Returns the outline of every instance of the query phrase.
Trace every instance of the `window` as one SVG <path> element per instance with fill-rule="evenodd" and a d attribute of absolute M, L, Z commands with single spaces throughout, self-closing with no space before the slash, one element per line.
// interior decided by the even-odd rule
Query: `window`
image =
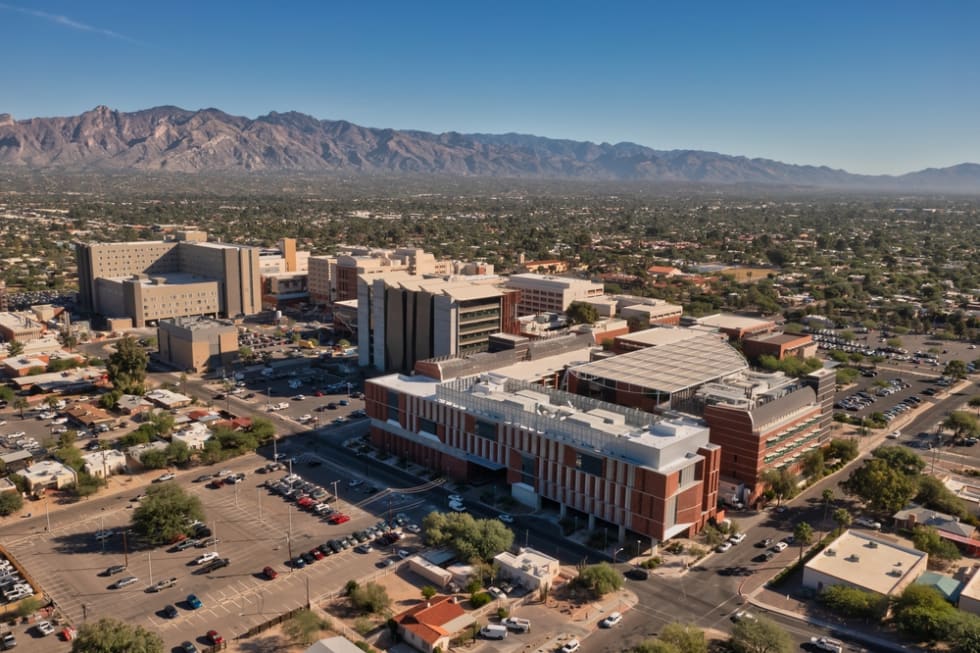
<path fill-rule="evenodd" d="M 420 417 L 418 419 L 418 428 L 419 432 L 426 432 L 435 435 L 437 434 L 437 425 L 435 421 Z"/>
<path fill-rule="evenodd" d="M 478 420 L 476 422 L 476 435 L 493 441 L 497 441 L 497 426 L 495 423 Z"/>
<path fill-rule="evenodd" d="M 592 475 L 601 476 L 603 475 L 603 461 L 601 458 L 587 454 L 576 452 L 576 467 L 581 470 Z"/>
<path fill-rule="evenodd" d="M 535 458 L 532 456 L 525 456 L 521 455 L 521 482 L 525 483 L 533 487 L 535 486 Z"/>

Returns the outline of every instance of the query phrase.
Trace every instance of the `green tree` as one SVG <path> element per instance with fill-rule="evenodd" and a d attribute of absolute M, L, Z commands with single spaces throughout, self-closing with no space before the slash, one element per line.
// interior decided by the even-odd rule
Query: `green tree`
<path fill-rule="evenodd" d="M 670 646 L 676 653 L 707 653 L 708 647 L 704 631 L 692 624 L 670 623 L 661 630 L 658 640 Z"/>
<path fill-rule="evenodd" d="M 930 558 L 945 561 L 953 561 L 961 558 L 959 550 L 955 544 L 941 537 L 936 529 L 932 527 L 919 525 L 914 528 L 912 541 L 914 545 L 918 550 L 923 551 L 929 554 Z"/>
<path fill-rule="evenodd" d="M 764 617 L 759 617 L 755 619 L 743 619 L 736 622 L 732 630 L 730 646 L 733 653 L 793 653 L 793 642 L 787 633 L 780 627 L 772 621 Z"/>
<path fill-rule="evenodd" d="M 807 479 L 814 480 L 821 478 L 825 472 L 825 463 L 823 451 L 818 448 L 804 455 L 802 463 L 802 470 L 803 474 Z"/>
<path fill-rule="evenodd" d="M 7 516 L 19 510 L 23 507 L 23 498 L 19 492 L 11 491 L 0 493 L 0 516 Z"/>
<path fill-rule="evenodd" d="M 937 478 L 927 475 L 921 475 L 918 480 L 919 486 L 918 493 L 915 498 L 915 502 L 927 508 L 959 517 L 964 519 L 968 514 L 966 503 L 951 491 Z"/>
<path fill-rule="evenodd" d="M 191 457 L 191 452 L 187 444 L 179 440 L 174 440 L 169 443 L 165 451 L 167 461 L 171 464 L 181 466 L 189 462 Z"/>
<path fill-rule="evenodd" d="M 917 479 L 900 471 L 881 458 L 872 458 L 865 461 L 863 465 L 854 471 L 846 481 L 841 482 L 841 487 L 849 494 L 858 496 L 874 511 L 886 514 L 893 514 L 904 507 L 918 491 Z"/>
<path fill-rule="evenodd" d="M 806 522 L 800 522 L 795 525 L 793 535 L 794 533 L 795 542 L 799 544 L 800 551 L 799 554 L 799 559 L 801 562 L 804 548 L 812 543 L 814 535 L 814 532 L 811 526 Z"/>
<path fill-rule="evenodd" d="M 956 379 L 965 379 L 967 376 L 967 370 L 966 363 L 961 360 L 949 360 L 945 366 L 943 373 L 946 376 Z"/>
<path fill-rule="evenodd" d="M 786 469 L 770 469 L 763 472 L 762 479 L 767 488 L 777 500 L 777 505 L 779 505 L 783 499 L 790 499 L 797 493 L 798 489 L 796 478 Z"/>
<path fill-rule="evenodd" d="M 833 459 L 838 459 L 846 463 L 856 458 L 859 452 L 856 440 L 850 439 L 842 439 L 839 438 L 831 440 L 826 457 Z"/>
<path fill-rule="evenodd" d="M 920 641 L 944 640 L 951 636 L 959 620 L 959 612 L 932 587 L 912 584 L 906 587 L 894 604 L 892 620 L 900 630 Z"/>
<path fill-rule="evenodd" d="M 513 532 L 497 519 L 476 519 L 467 513 L 443 513 L 433 512 L 426 516 L 423 521 L 426 542 L 433 546 L 448 546 L 453 549 L 459 558 L 465 560 L 476 558 L 489 562 L 495 556 L 511 547 L 514 537 Z"/>
<path fill-rule="evenodd" d="M 21 419 L 24 419 L 24 412 L 29 406 L 29 402 L 23 397 L 18 396 L 12 401 L 11 405 L 13 409 L 18 411 Z"/>
<path fill-rule="evenodd" d="M 575 301 L 571 303 L 566 311 L 566 315 L 572 324 L 594 324 L 600 317 L 597 309 L 592 305 L 582 302 Z"/>
<path fill-rule="evenodd" d="M 145 629 L 141 626 L 134 626 L 122 621 L 110 618 L 103 618 L 98 621 L 83 624 L 79 627 L 71 648 L 72 653 L 163 653 L 164 648 L 163 641 L 160 636 Z"/>
<path fill-rule="evenodd" d="M 830 506 L 834 499 L 834 491 L 830 488 L 825 488 L 821 493 L 822 501 L 824 508 L 824 512 L 822 522 L 826 523 L 827 517 L 827 513 Z"/>
<path fill-rule="evenodd" d="M 977 417 L 966 411 L 952 411 L 943 422 L 943 428 L 953 431 L 953 439 L 957 441 L 967 437 L 975 436 L 980 432 L 980 428 Z"/>
<path fill-rule="evenodd" d="M 299 611 L 283 625 L 283 629 L 286 635 L 292 642 L 303 646 L 307 646 L 313 643 L 321 631 L 328 627 L 328 622 L 320 617 L 312 611 L 307 609 L 304 609 Z"/>
<path fill-rule="evenodd" d="M 900 446 L 879 446 L 872 453 L 873 457 L 884 461 L 893 468 L 907 475 L 913 476 L 919 474 L 925 467 L 925 463 L 922 458 L 907 448 Z"/>
<path fill-rule="evenodd" d="M 970 398 L 968 402 L 968 406 L 975 408 L 977 411 L 979 417 L 980 415 L 980 395 L 977 395 Z"/>
<path fill-rule="evenodd" d="M 254 417 L 250 429 L 251 434 L 255 437 L 258 443 L 263 444 L 270 442 L 275 435 L 275 428 L 272 422 L 268 419 L 261 417 Z"/>
<path fill-rule="evenodd" d="M 425 600 L 429 600 L 438 593 L 438 590 L 434 587 L 430 585 L 426 585 L 421 588 L 421 594 Z"/>
<path fill-rule="evenodd" d="M 364 612 L 378 614 L 385 612 L 391 606 L 391 600 L 383 586 L 373 582 L 368 582 L 363 585 L 359 586 L 352 591 L 349 596 L 352 606 L 356 609 Z"/>
<path fill-rule="evenodd" d="M 9 403 L 14 400 L 15 394 L 12 388 L 8 386 L 4 385 L 0 385 L 0 400 L 5 401 Z M 980 400 L 980 395 L 976 399 Z"/>
<path fill-rule="evenodd" d="M 850 526 L 853 520 L 849 511 L 844 508 L 839 508 L 834 511 L 832 516 L 834 521 L 837 525 L 837 530 L 838 534 Z"/>
<path fill-rule="evenodd" d="M 189 534 L 189 524 L 195 520 L 204 521 L 204 514 L 200 499 L 185 492 L 182 487 L 175 483 L 164 483 L 149 487 L 145 497 L 133 513 L 132 521 L 134 530 L 156 544 L 170 543 L 181 534 Z"/>
<path fill-rule="evenodd" d="M 110 380 L 115 388 L 126 394 L 142 395 L 146 391 L 144 386 L 148 361 L 148 357 L 145 351 L 134 338 L 127 336 L 116 342 L 116 351 L 111 354 L 107 362 L 107 372 Z"/>
<path fill-rule="evenodd" d="M 117 389 L 113 389 L 99 396 L 99 406 L 107 410 L 113 410 L 117 407 L 118 403 L 124 393 Z"/>
<path fill-rule="evenodd" d="M 7 352 L 10 357 L 15 357 L 21 355 L 24 351 L 24 344 L 18 341 L 14 340 L 7 343 Z"/>
<path fill-rule="evenodd" d="M 623 584 L 623 577 L 617 570 L 607 563 L 599 563 L 594 565 L 587 566 L 579 570 L 579 575 L 574 579 L 575 586 L 591 591 L 596 598 L 600 598 L 605 595 L 621 588 Z"/>
<path fill-rule="evenodd" d="M 166 451 L 163 449 L 151 449 L 144 452 L 140 455 L 140 462 L 146 469 L 162 469 L 168 466 L 168 457 Z"/>

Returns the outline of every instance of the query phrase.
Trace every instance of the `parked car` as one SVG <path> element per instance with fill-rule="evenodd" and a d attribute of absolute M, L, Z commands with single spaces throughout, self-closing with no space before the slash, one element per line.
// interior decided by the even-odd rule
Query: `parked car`
<path fill-rule="evenodd" d="M 510 524 L 514 523 L 514 519 L 513 516 L 507 513 L 502 513 L 498 515 L 498 519 L 503 523 Z"/>
<path fill-rule="evenodd" d="M 716 552 L 722 553 L 727 551 L 732 548 L 732 543 L 729 541 L 725 541 L 721 543 L 715 548 Z"/>
<path fill-rule="evenodd" d="M 210 630 L 206 633 L 206 637 L 208 641 L 212 646 L 216 646 L 220 645 L 224 643 L 224 638 L 215 630 Z"/>
<path fill-rule="evenodd" d="M 854 520 L 854 524 L 875 530 L 881 530 L 882 526 L 881 523 L 865 517 L 859 517 Z"/>
<path fill-rule="evenodd" d="M 126 570 L 126 566 L 122 565 L 114 565 L 107 568 L 103 573 L 104 576 L 112 576 L 121 573 Z"/>
<path fill-rule="evenodd" d="M 172 619 L 177 617 L 179 613 L 178 609 L 173 604 L 169 604 L 164 607 L 162 612 L 166 618 Z"/>
<path fill-rule="evenodd" d="M 739 544 L 744 541 L 747 537 L 745 533 L 737 533 L 729 537 L 729 541 L 734 545 Z"/>
<path fill-rule="evenodd" d="M 110 584 L 110 589 L 120 589 L 128 586 L 138 582 L 138 578 L 134 576 L 126 576 L 118 580 L 111 585 Z"/>
<path fill-rule="evenodd" d="M 560 650 L 561 653 L 574 653 L 580 649 L 581 645 L 580 641 L 577 639 L 571 639 L 562 646 Z"/>
<path fill-rule="evenodd" d="M 610 613 L 605 619 L 600 622 L 600 626 L 605 628 L 609 628 L 613 627 L 621 622 L 623 618 L 623 616 L 619 611 Z"/>
<path fill-rule="evenodd" d="M 278 574 L 275 569 L 270 566 L 265 566 L 262 572 L 265 577 L 269 580 L 273 580 L 277 578 Z"/>
<path fill-rule="evenodd" d="M 211 551 L 198 556 L 193 562 L 194 565 L 199 565 L 219 559 L 219 555 L 216 551 Z"/>
<path fill-rule="evenodd" d="M 522 633 L 529 632 L 531 628 L 531 624 L 530 620 L 516 617 L 506 617 L 500 623 L 510 630 Z"/>
<path fill-rule="evenodd" d="M 842 653 L 844 649 L 843 643 L 838 640 L 826 637 L 810 637 L 810 644 L 814 647 L 820 650 L 827 651 L 830 653 Z"/>
<path fill-rule="evenodd" d="M 176 475 L 172 473 L 166 473 L 158 477 L 152 482 L 159 483 L 174 480 L 176 477 Z"/>
<path fill-rule="evenodd" d="M 177 581 L 176 577 L 172 577 L 167 579 L 163 579 L 155 583 L 148 588 L 150 592 L 158 592 L 167 589 L 176 585 Z"/>
<path fill-rule="evenodd" d="M 191 594 L 187 596 L 186 600 L 188 604 L 191 608 L 195 610 L 200 609 L 203 605 L 199 598 L 195 594 Z"/>
<path fill-rule="evenodd" d="M 54 633 L 55 629 L 54 628 L 49 621 L 43 620 L 35 623 L 35 628 L 38 633 L 41 637 L 45 637 Z"/>

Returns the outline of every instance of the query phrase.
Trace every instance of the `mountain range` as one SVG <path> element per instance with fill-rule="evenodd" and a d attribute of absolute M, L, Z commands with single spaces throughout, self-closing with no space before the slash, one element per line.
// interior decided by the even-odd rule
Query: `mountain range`
<path fill-rule="evenodd" d="M 859 175 L 823 166 L 800 165 L 693 150 L 662 151 L 631 143 L 601 144 L 517 134 L 469 134 L 369 128 L 342 121 L 320 120 L 298 112 L 272 113 L 254 119 L 230 115 L 216 109 L 190 111 L 169 105 L 127 113 L 101 106 L 77 116 L 16 120 L 8 114 L 0 114 L 0 165 L 30 170 L 83 171 L 140 171 L 194 173 L 280 173 L 293 171 L 384 176 L 398 174 L 535 179 L 616 180 L 710 184 L 756 184 L 816 188 L 910 192 L 980 193 L 980 165 L 971 163 L 892 176 Z"/>

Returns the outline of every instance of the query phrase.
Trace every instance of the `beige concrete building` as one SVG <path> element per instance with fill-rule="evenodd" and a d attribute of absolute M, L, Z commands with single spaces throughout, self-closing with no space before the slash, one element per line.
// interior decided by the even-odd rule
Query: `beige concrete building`
<path fill-rule="evenodd" d="M 582 279 L 528 273 L 511 275 L 505 283 L 506 288 L 521 290 L 521 295 L 518 305 L 518 315 L 533 315 L 543 313 L 564 313 L 574 301 L 583 301 L 604 295 L 603 284 Z"/>
<path fill-rule="evenodd" d="M 70 467 L 54 460 L 44 460 L 33 464 L 18 473 L 27 480 L 29 491 L 36 494 L 46 489 L 60 489 L 77 482 L 77 476 L 74 470 Z"/>
<path fill-rule="evenodd" d="M 229 316 L 250 315 L 261 311 L 260 248 L 208 242 L 203 231 L 178 232 L 177 240 L 115 243 L 76 243 L 76 258 L 79 276 L 79 303 L 82 308 L 109 318 L 129 317 L 133 326 L 141 327 L 165 318 L 200 315 Z"/>
<path fill-rule="evenodd" d="M 212 320 L 197 318 L 185 318 L 175 320 L 161 321 L 158 327 L 158 344 L 160 357 L 165 361 L 181 369 L 197 372 L 214 371 L 231 364 L 235 360 L 239 348 L 238 329 L 233 325 Z"/>
<path fill-rule="evenodd" d="M 832 585 L 843 585 L 874 592 L 886 596 L 894 596 L 900 594 L 904 588 L 913 582 L 927 569 L 928 559 L 927 553 L 883 539 L 848 529 L 804 566 L 803 585 L 816 591 Z"/>
<path fill-rule="evenodd" d="M 125 471 L 127 467 L 126 462 L 126 457 L 124 453 L 114 449 L 108 449 L 104 450 L 92 452 L 81 455 L 84 464 L 83 471 L 97 478 L 105 478 L 114 474 Z"/>
<path fill-rule="evenodd" d="M 311 256 L 308 261 L 308 278 L 307 285 L 311 304 L 324 305 L 331 303 L 334 299 L 335 290 L 333 281 L 336 276 L 337 256 Z"/>
<path fill-rule="evenodd" d="M 560 572 L 560 562 L 556 559 L 531 548 L 523 548 L 516 555 L 509 552 L 504 552 L 497 555 L 494 560 L 500 567 L 500 576 L 513 580 L 513 584 L 521 586 L 530 591 L 536 591 L 543 587 L 552 587 Z"/>
<path fill-rule="evenodd" d="M 963 586 L 960 593 L 958 606 L 960 610 L 976 615 L 980 616 L 980 567 L 974 567 L 973 573 Z"/>
<path fill-rule="evenodd" d="M 0 316 L 0 339 L 9 342 L 14 341 L 22 343 L 26 343 L 41 337 L 46 330 L 45 324 L 34 317 L 33 313 L 25 312 L 2 312 Z"/>

